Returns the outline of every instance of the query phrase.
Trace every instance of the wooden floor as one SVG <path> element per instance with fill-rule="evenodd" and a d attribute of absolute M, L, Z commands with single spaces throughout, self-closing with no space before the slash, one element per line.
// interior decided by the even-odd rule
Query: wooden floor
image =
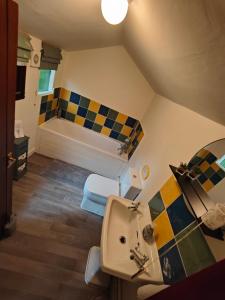
<path fill-rule="evenodd" d="M 19 181 L 14 183 L 13 209 L 17 216 L 17 231 L 10 238 L 0 241 L 0 300 L 7 300 L 76 300 L 109 299 L 101 289 L 87 286 L 84 281 L 84 275 L 88 251 L 91 246 L 100 244 L 102 218 L 84 211 L 80 209 L 80 205 L 84 183 L 90 172 L 86 170 L 35 154 L 29 160 L 29 170 L 26 176 Z"/>

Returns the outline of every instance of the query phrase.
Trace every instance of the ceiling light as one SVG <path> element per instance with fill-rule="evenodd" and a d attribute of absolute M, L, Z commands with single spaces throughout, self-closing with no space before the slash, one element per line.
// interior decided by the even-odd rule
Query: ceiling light
<path fill-rule="evenodd" d="M 116 25 L 122 22 L 125 18 L 127 14 L 128 8 L 128 0 L 101 0 L 101 8 L 103 16 L 107 22 L 113 25 Z"/>

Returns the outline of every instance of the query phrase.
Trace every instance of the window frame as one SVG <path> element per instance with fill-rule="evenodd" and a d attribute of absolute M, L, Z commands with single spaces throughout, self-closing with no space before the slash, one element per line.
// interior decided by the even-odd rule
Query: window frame
<path fill-rule="evenodd" d="M 49 90 L 43 91 L 40 92 L 39 89 L 39 81 L 38 84 L 38 95 L 42 95 L 41 96 L 52 94 L 54 91 L 54 84 L 56 72 L 55 70 L 49 70 L 51 71 L 49 80 L 48 89 Z M 40 69 L 39 75 L 39 79 L 40 81 L 40 76 L 41 70 L 45 70 L 44 69 Z"/>

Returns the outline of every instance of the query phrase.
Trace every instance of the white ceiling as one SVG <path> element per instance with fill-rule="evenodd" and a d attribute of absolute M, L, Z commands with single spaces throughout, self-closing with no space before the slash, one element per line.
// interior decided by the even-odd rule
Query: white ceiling
<path fill-rule="evenodd" d="M 102 17 L 100 9 L 100 0 L 18 0 L 20 11 L 20 28 L 52 44 L 67 50 L 77 50 L 110 46 L 120 44 L 124 44 L 138 66 L 156 92 L 209 118 L 225 125 L 225 0 L 133 0 L 130 4 L 128 16 L 126 20 L 122 25 L 114 26 L 107 24 Z"/>
<path fill-rule="evenodd" d="M 106 23 L 102 16 L 100 8 L 100 0 L 15 0 L 19 5 L 19 16 L 20 28 L 47 42 L 60 47 L 66 50 L 78 50 L 111 46 L 121 44 L 121 26 L 113 26 Z"/>

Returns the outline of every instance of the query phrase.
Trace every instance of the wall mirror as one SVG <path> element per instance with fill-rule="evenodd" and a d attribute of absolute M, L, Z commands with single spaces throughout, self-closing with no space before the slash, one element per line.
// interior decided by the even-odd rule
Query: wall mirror
<path fill-rule="evenodd" d="M 190 169 L 197 167 L 200 171 L 198 178 L 198 180 L 202 187 L 207 193 L 213 203 L 221 203 L 225 204 L 225 138 L 211 143 L 199 150 L 190 161 L 188 165 Z"/>

